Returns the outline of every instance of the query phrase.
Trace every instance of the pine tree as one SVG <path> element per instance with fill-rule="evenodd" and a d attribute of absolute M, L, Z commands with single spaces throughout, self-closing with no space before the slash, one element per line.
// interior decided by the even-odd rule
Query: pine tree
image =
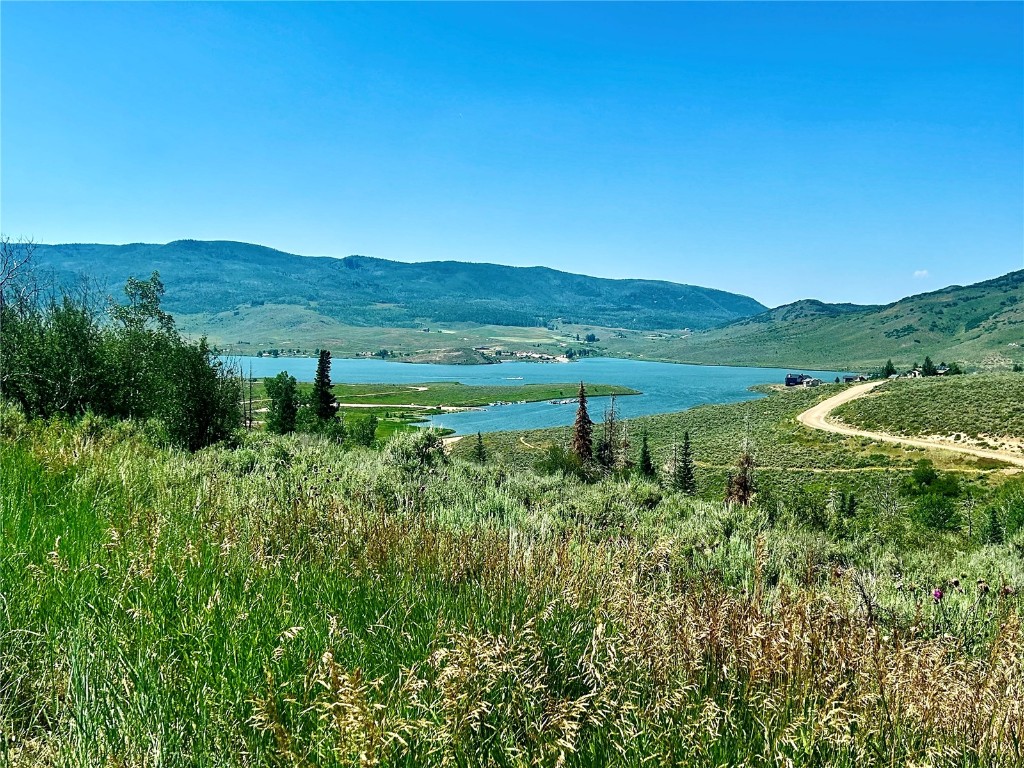
<path fill-rule="evenodd" d="M 737 464 L 736 471 L 730 474 L 726 501 L 730 503 L 737 503 L 748 507 L 753 498 L 755 491 L 754 473 L 755 465 L 754 457 L 748 442 L 745 440 Z"/>
<path fill-rule="evenodd" d="M 886 363 L 883 370 L 883 377 L 887 378 L 898 373 L 891 359 L 888 359 Z"/>
<path fill-rule="evenodd" d="M 330 376 L 331 354 L 329 350 L 320 350 L 310 403 L 313 410 L 317 417 L 322 420 L 329 420 L 335 416 L 336 408 L 336 399 L 332 392 L 332 385 Z"/>
<path fill-rule="evenodd" d="M 477 434 L 476 441 L 473 452 L 473 459 L 477 462 L 482 464 L 487 462 L 487 453 L 482 439 L 482 435 L 479 431 Z"/>
<path fill-rule="evenodd" d="M 697 491 L 690 439 L 688 431 L 684 435 L 682 452 L 675 456 L 673 463 L 672 485 L 674 489 L 688 495 L 694 495 Z"/>
<path fill-rule="evenodd" d="M 573 430 L 572 452 L 580 461 L 585 463 L 591 460 L 593 456 L 592 435 L 593 423 L 589 416 L 587 409 L 587 401 L 584 383 L 581 380 L 578 395 L 578 408 Z"/>
<path fill-rule="evenodd" d="M 931 356 L 926 356 L 921 370 L 922 376 L 933 376 L 937 375 L 937 369 L 930 357 Z"/>
<path fill-rule="evenodd" d="M 641 476 L 648 478 L 656 478 L 656 472 L 649 447 L 647 430 L 643 429 L 641 439 L 641 448 L 638 466 Z"/>

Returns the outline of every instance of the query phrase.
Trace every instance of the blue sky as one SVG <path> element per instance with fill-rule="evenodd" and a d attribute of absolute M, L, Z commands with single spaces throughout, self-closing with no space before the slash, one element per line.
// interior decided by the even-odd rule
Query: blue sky
<path fill-rule="evenodd" d="M 602 276 L 656 278 L 729 289 L 774 305 L 805 297 L 872 303 L 1024 268 L 1024 4 L 964 4 L 411 4 L 3 3 L 1 10 L 0 173 L 3 232 L 44 242 L 164 242 L 181 238 L 243 240 L 308 255 L 368 255 L 408 261 L 450 259 L 547 266 Z"/>

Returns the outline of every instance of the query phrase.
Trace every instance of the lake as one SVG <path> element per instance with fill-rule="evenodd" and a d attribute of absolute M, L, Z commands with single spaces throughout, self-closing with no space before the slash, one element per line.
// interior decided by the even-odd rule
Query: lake
<path fill-rule="evenodd" d="M 332 382 L 409 384 L 436 381 L 458 381 L 470 385 L 519 385 L 532 383 L 588 382 L 620 385 L 643 391 L 640 396 L 621 396 L 616 399 L 619 415 L 626 418 L 683 410 L 700 404 L 733 402 L 761 397 L 747 388 L 755 384 L 782 383 L 788 371 L 807 373 L 830 382 L 841 372 L 719 366 L 702 366 L 608 358 L 588 358 L 564 364 L 519 362 L 472 366 L 400 363 L 370 359 L 332 359 Z M 489 407 L 485 409 L 438 415 L 430 419 L 431 425 L 453 429 L 458 434 L 506 430 L 533 429 L 572 424 L 575 414 L 576 404 L 558 405 L 540 402 Z M 300 381 L 312 381 L 318 361 L 314 358 L 233 357 L 231 361 L 240 365 L 243 372 L 259 378 L 273 376 L 285 370 Z M 590 409 L 591 416 L 596 422 L 601 420 L 608 398 L 592 398 Z"/>

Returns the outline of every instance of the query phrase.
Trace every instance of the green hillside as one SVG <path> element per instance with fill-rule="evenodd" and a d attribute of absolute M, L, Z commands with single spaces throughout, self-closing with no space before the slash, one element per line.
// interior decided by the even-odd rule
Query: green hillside
<path fill-rule="evenodd" d="M 628 328 L 706 328 L 763 312 L 764 306 L 751 298 L 722 291 L 661 281 L 604 279 L 566 273 L 542 267 L 519 268 L 490 264 L 451 262 L 403 263 L 359 256 L 340 259 L 299 256 L 248 243 L 181 240 L 164 245 L 38 245 L 35 255 L 36 264 L 53 271 L 60 282 L 69 283 L 82 273 L 116 289 L 130 275 L 145 277 L 157 269 L 166 287 L 166 308 L 176 315 L 215 315 L 249 308 L 250 323 L 273 324 L 281 313 L 308 326 L 309 339 L 316 333 L 315 326 L 416 327 L 426 323 L 467 323 L 540 328 L 554 320 Z"/>
<path fill-rule="evenodd" d="M 804 300 L 717 328 L 688 335 L 670 334 L 655 338 L 633 333 L 610 339 L 606 345 L 609 354 L 632 354 L 675 361 L 701 363 L 796 366 L 854 370 L 880 367 L 890 357 L 899 367 L 907 367 L 929 355 L 936 361 L 958 361 L 982 368 L 1009 368 L 1013 362 L 1024 362 L 1024 271 L 1019 271 L 969 286 L 957 286 L 909 297 L 885 306 L 861 306 Z"/>
<path fill-rule="evenodd" d="M 832 414 L 845 422 L 868 430 L 910 435 L 954 436 L 957 440 L 982 437 L 999 444 L 999 438 L 1024 439 L 1024 376 L 1020 373 L 990 373 L 977 375 L 896 380 L 863 397 L 840 406 Z"/>

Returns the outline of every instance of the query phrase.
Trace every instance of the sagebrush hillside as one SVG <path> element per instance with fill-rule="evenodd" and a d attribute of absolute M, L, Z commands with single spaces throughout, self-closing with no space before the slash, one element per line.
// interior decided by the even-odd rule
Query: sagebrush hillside
<path fill-rule="evenodd" d="M 163 245 L 38 245 L 35 256 L 38 265 L 54 270 L 60 283 L 71 283 L 78 274 L 87 274 L 113 286 L 121 285 L 130 275 L 144 278 L 157 269 L 167 289 L 166 307 L 177 315 L 212 314 L 268 305 L 276 314 L 282 305 L 298 310 L 304 322 L 366 326 L 412 327 L 425 322 L 470 323 L 530 327 L 558 320 L 624 328 L 706 328 L 763 312 L 764 306 L 749 297 L 707 288 L 650 280 L 612 280 L 572 274 L 542 267 L 521 268 L 489 264 L 454 262 L 403 263 L 355 255 L 342 259 L 299 256 L 256 245 L 236 242 L 182 240 Z M 248 313 L 260 318 L 261 310 Z"/>
<path fill-rule="evenodd" d="M 888 358 L 904 369 L 930 355 L 935 361 L 959 361 L 986 368 L 1009 368 L 1012 363 L 1024 360 L 1024 271 L 1016 271 L 997 278 L 966 286 L 952 286 L 936 291 L 909 297 L 885 306 L 863 306 L 804 300 L 692 335 L 651 341 L 637 339 L 628 347 L 641 350 L 647 357 L 684 362 L 748 365 L 780 365 L 852 370 L 881 367 Z"/>

